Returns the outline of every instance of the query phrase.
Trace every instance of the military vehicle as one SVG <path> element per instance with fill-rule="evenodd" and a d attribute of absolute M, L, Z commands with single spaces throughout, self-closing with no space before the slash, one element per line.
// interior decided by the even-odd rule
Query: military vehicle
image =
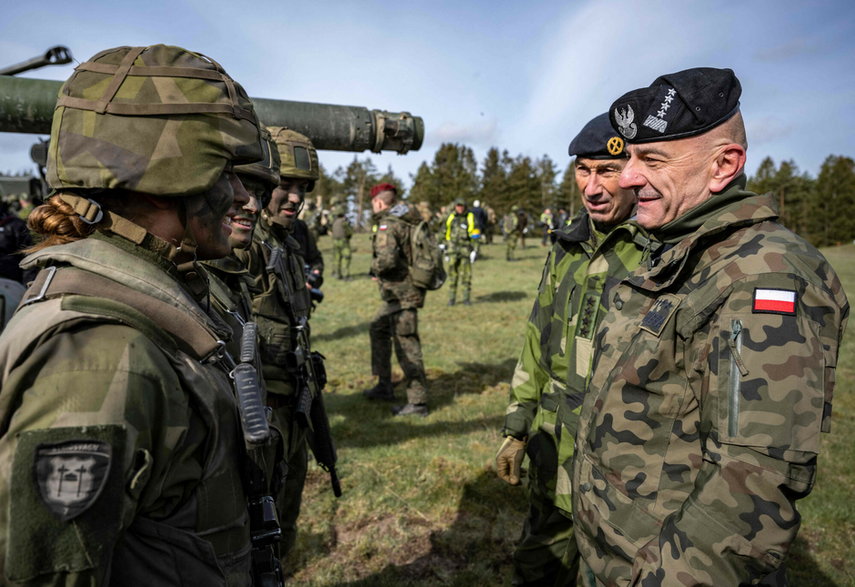
<path fill-rule="evenodd" d="M 258 98 L 252 98 L 259 120 L 269 126 L 286 126 L 310 137 L 317 149 L 360 152 L 367 150 L 378 153 L 385 150 L 395 151 L 401 154 L 421 148 L 424 135 L 423 119 L 406 112 L 391 112 L 363 107 Z M 68 63 L 71 59 L 70 52 L 65 47 L 54 47 L 44 54 L 23 63 L 0 70 L 0 132 L 49 134 L 57 95 L 63 82 L 28 78 L 17 78 L 10 75 L 50 64 Z"/>

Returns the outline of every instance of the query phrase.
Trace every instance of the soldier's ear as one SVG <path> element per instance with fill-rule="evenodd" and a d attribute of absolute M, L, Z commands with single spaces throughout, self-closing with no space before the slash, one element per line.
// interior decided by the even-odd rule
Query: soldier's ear
<path fill-rule="evenodd" d="M 734 143 L 730 143 L 719 148 L 717 153 L 712 162 L 712 172 L 708 186 L 711 193 L 718 193 L 724 190 L 742 171 L 745 165 L 746 159 L 746 152 L 744 146 Z"/>

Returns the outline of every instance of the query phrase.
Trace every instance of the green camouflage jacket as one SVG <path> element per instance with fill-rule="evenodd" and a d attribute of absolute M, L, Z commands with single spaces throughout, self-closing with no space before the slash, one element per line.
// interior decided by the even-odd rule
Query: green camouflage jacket
<path fill-rule="evenodd" d="M 253 317 L 258 326 L 260 352 L 265 383 L 269 393 L 288 395 L 294 392 L 293 378 L 286 367 L 287 354 L 296 348 L 296 335 L 291 322 L 291 308 L 298 316 L 307 318 L 311 304 L 306 286 L 305 268 L 299 245 L 282 227 L 271 222 L 267 213 L 263 211 L 254 230 L 252 245 L 246 249 L 235 249 L 234 253 L 247 269 L 251 282 L 253 294 L 252 309 Z M 274 249 L 282 250 L 282 275 L 266 270 Z"/>
<path fill-rule="evenodd" d="M 411 253 L 411 230 L 422 220 L 417 210 L 400 203 L 395 206 L 377 215 L 375 221 L 372 237 L 372 254 L 371 273 L 378 281 L 382 300 L 391 307 L 399 309 L 420 308 L 424 305 L 425 290 L 414 286 L 410 277 Z"/>
<path fill-rule="evenodd" d="M 208 316 L 183 287 L 172 263 L 117 236 L 96 236 L 39 251 L 24 259 L 27 267 L 43 266 L 26 300 L 0 337 L 0 465 L 6 473 L 0 477 L 0 566 L 5 584 L 49 585 L 248 585 L 250 540 L 246 502 L 241 477 L 244 461 L 236 403 L 218 342 L 228 336 L 226 325 Z M 68 278 L 85 282 L 92 291 L 80 295 L 79 285 L 68 288 Z M 173 321 L 168 330 L 158 324 Z"/>
<path fill-rule="evenodd" d="M 532 462 L 532 481 L 540 484 L 542 493 L 551 497 L 556 505 L 567 512 L 572 512 L 570 482 L 573 448 L 578 416 L 591 363 L 593 337 L 604 312 L 600 297 L 607 283 L 622 279 L 638 266 L 647 251 L 649 242 L 642 230 L 632 223 L 619 224 L 606 235 L 595 230 L 587 212 L 583 211 L 570 226 L 556 232 L 557 239 L 546 261 L 537 295 L 526 329 L 524 345 L 512 379 L 510 401 L 506 413 L 503 434 L 528 439 L 526 450 Z"/>
<path fill-rule="evenodd" d="M 240 357 L 240 341 L 244 324 L 252 319 L 252 304 L 251 289 L 254 283 L 242 261 L 233 253 L 229 256 L 224 258 L 202 262 L 208 276 L 211 304 L 216 312 L 231 328 L 233 335 L 227 346 L 228 351 L 232 357 Z"/>
<path fill-rule="evenodd" d="M 342 241 L 346 240 L 349 241 L 353 234 L 353 229 L 347 218 L 343 216 L 337 216 L 332 224 L 332 238 L 338 241 Z"/>
<path fill-rule="evenodd" d="M 475 233 L 475 223 L 474 214 L 470 211 L 466 210 L 463 214 L 458 214 L 454 211 L 446 218 L 444 239 L 448 246 L 448 255 L 468 256 L 474 246 L 474 242 L 472 238 Z"/>
<path fill-rule="evenodd" d="M 655 234 L 670 248 L 615 287 L 607 296 L 606 315 L 598 335 L 592 377 L 581 412 L 573 477 L 576 533 L 581 555 L 600 585 L 728 585 L 747 584 L 775 570 L 786 555 L 800 525 L 795 501 L 807 495 L 813 486 L 821 431 L 828 431 L 837 352 L 849 307 L 837 275 L 816 249 L 777 223 L 773 198 L 744 192 L 744 177 Z"/>

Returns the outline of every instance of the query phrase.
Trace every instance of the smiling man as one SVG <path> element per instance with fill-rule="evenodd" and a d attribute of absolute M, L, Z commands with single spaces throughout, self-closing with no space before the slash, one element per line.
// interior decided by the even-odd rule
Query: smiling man
<path fill-rule="evenodd" d="M 505 440 L 497 456 L 498 475 L 510 484 L 520 484 L 520 468 L 524 452 L 530 456 L 528 493 L 530 508 L 514 558 L 514 585 L 574 585 L 579 558 L 573 533 L 570 480 L 575 432 L 590 365 L 594 337 L 603 314 L 600 296 L 608 283 L 626 276 L 640 264 L 648 246 L 643 231 L 626 222 L 634 209 L 635 193 L 619 186 L 619 176 L 627 160 L 623 140 L 612 128 L 606 113 L 592 119 L 570 143 L 569 154 L 575 157 L 576 182 L 582 196 L 583 209 L 570 226 L 554 231 L 556 241 L 546 261 L 537 297 L 526 329 L 525 342 L 512 380 L 510 404 L 507 408 L 503 433 Z"/>
<path fill-rule="evenodd" d="M 235 250 L 236 255 L 244 263 L 253 279 L 252 315 L 258 326 L 259 342 L 264 378 L 267 390 L 267 405 L 273 410 L 272 423 L 282 433 L 287 473 L 276 498 L 282 530 L 281 554 L 283 561 L 295 543 L 302 493 L 308 466 L 307 430 L 297 416 L 296 407 L 297 378 L 288 361 L 297 344 L 297 327 L 306 327 L 311 303 L 306 285 L 305 265 L 300 246 L 291 234 L 307 192 L 311 191 L 320 174 L 317 153 L 308 137 L 284 127 L 269 127 L 279 159 L 279 165 L 275 187 L 266 206 L 262 210 L 249 248 Z"/>
<path fill-rule="evenodd" d="M 659 77 L 651 86 L 627 93 L 612 105 L 609 117 L 629 145 L 630 158 L 620 175 L 619 185 L 638 194 L 638 222 L 664 243 L 647 263 L 604 295 L 606 315 L 597 338 L 597 357 L 579 421 L 573 472 L 573 513 L 585 585 L 704 585 L 785 584 L 783 563 L 800 525 L 796 502 L 812 491 L 821 433 L 829 431 L 835 364 L 850 305 L 832 268 L 817 250 L 778 223 L 773 198 L 745 191 L 746 138 L 739 103 L 741 86 L 730 69 L 697 68 Z"/>

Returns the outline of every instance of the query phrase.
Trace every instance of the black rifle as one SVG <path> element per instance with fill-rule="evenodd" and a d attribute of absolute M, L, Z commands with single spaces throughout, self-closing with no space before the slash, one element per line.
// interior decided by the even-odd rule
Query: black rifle
<path fill-rule="evenodd" d="M 269 247 L 270 256 L 266 269 L 274 274 L 282 295 L 287 302 L 289 317 L 294 334 L 295 348 L 286 355 L 286 368 L 294 377 L 297 383 L 297 396 L 296 413 L 299 423 L 307 430 L 309 446 L 318 464 L 329 473 L 334 496 L 340 497 L 342 492 L 336 468 L 337 454 L 331 432 L 323 398 L 323 389 L 326 383 L 326 374 L 323 355 L 311 350 L 309 338 L 308 315 L 311 304 L 307 291 L 300 295 L 292 287 L 287 277 L 286 260 L 280 247 Z M 305 287 L 305 277 L 298 287 Z"/>
<path fill-rule="evenodd" d="M 232 370 L 247 455 L 245 469 L 252 548 L 251 557 L 251 566 L 254 586 L 267 587 L 282 587 L 284 583 L 279 557 L 279 543 L 282 533 L 274 500 L 264 471 L 259 464 L 262 460 L 258 453 L 268 444 L 271 434 L 262 397 L 262 389 L 254 364 L 257 353 L 257 325 L 253 322 L 245 322 L 242 332 L 239 361 Z"/>

